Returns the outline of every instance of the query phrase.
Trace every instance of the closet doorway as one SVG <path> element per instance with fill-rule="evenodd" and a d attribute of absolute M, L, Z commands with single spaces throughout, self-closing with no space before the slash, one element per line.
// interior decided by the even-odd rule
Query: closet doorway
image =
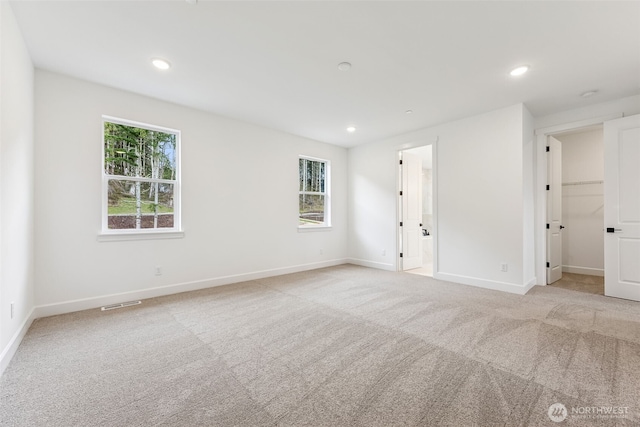
<path fill-rule="evenodd" d="M 547 215 L 547 258 L 549 262 L 547 270 L 547 283 L 553 286 L 596 294 L 604 295 L 604 142 L 602 125 L 595 125 L 548 136 L 547 162 L 548 166 Z"/>

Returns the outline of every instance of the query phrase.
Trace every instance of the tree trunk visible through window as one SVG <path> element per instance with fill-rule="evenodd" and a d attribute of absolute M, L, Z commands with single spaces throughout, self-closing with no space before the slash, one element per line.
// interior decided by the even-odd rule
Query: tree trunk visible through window
<path fill-rule="evenodd" d="M 299 160 L 299 226 L 304 226 L 325 225 L 326 195 L 325 187 L 326 183 L 327 163 L 324 161 L 301 158 Z"/>

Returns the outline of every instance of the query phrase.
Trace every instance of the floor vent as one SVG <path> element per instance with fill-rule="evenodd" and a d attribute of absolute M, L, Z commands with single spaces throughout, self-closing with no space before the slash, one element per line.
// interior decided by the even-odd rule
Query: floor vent
<path fill-rule="evenodd" d="M 101 307 L 101 311 L 106 311 L 130 306 L 137 305 L 141 304 L 141 301 L 128 301 L 130 302 L 126 302 L 109 305 Z"/>

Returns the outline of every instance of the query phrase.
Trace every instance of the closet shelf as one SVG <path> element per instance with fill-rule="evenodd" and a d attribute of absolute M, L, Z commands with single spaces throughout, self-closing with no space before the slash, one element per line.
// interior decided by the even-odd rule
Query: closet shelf
<path fill-rule="evenodd" d="M 562 186 L 581 185 L 599 184 L 603 184 L 605 182 L 602 180 L 598 180 L 600 181 L 584 181 L 572 182 L 562 183 Z"/>

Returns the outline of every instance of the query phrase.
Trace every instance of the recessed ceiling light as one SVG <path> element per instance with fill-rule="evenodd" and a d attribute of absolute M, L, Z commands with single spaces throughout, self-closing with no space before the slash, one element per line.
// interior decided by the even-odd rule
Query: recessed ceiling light
<path fill-rule="evenodd" d="M 590 97 L 594 95 L 599 91 L 597 90 L 589 90 L 591 91 L 587 91 L 581 94 L 580 96 L 585 98 Z"/>
<path fill-rule="evenodd" d="M 511 76 L 519 76 L 524 74 L 529 70 L 529 66 L 525 65 L 521 66 L 520 66 L 512 70 L 510 73 Z"/>
<path fill-rule="evenodd" d="M 406 109 L 405 113 L 408 114 L 408 115 L 413 113 L 413 110 L 409 110 L 411 109 L 407 110 Z"/>
<path fill-rule="evenodd" d="M 338 69 L 341 71 L 346 71 L 350 70 L 350 69 L 352 65 L 348 62 L 342 62 L 338 64 Z"/>
<path fill-rule="evenodd" d="M 356 131 L 356 128 L 354 126 L 350 126 L 346 128 L 347 132 L 352 133 Z"/>
<path fill-rule="evenodd" d="M 169 62 L 165 60 L 157 58 L 156 58 L 152 60 L 152 64 L 157 68 L 162 70 L 166 70 L 170 68 L 171 66 Z"/>

